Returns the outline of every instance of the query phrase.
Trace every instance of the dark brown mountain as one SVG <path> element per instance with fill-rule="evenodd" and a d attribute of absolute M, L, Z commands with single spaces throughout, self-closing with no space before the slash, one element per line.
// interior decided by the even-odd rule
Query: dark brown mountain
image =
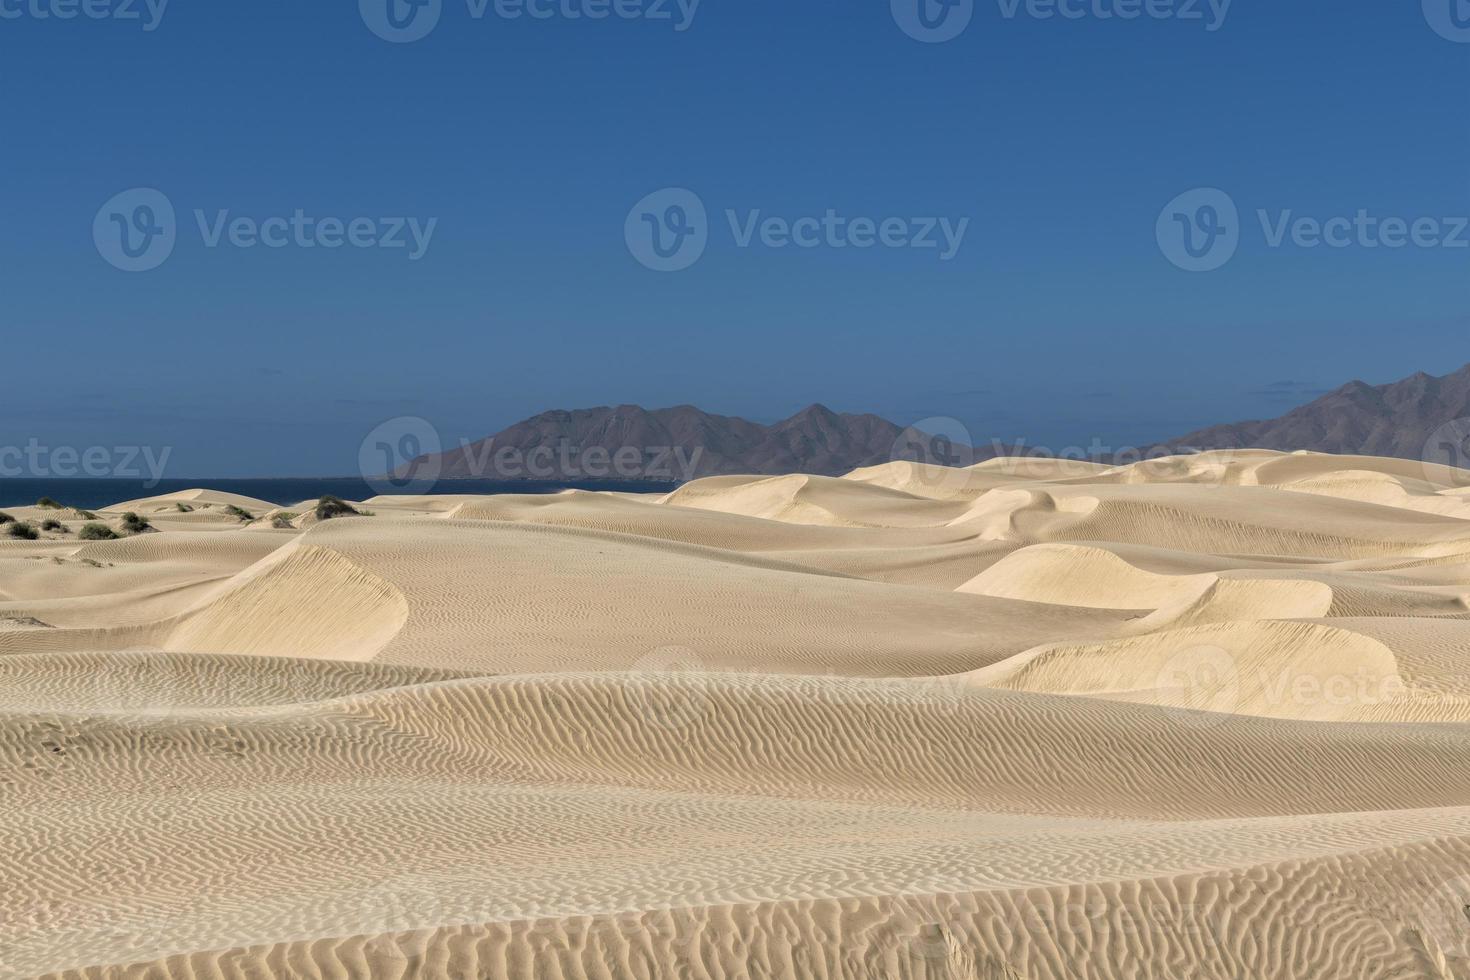
<path fill-rule="evenodd" d="M 1264 448 L 1284 451 L 1307 450 L 1329 453 L 1424 459 L 1426 445 L 1437 430 L 1451 422 L 1470 417 L 1470 364 L 1451 375 L 1437 378 L 1421 372 L 1395 383 L 1375 386 L 1355 380 L 1277 419 L 1215 426 L 1171 440 L 1165 445 L 1176 448 L 1209 449 Z"/>
<path fill-rule="evenodd" d="M 899 458 L 915 458 L 926 436 L 870 414 L 840 414 L 818 404 L 770 427 L 742 419 L 709 414 L 689 405 L 655 410 L 626 406 L 545 412 L 467 447 L 416 460 L 398 476 L 437 474 L 440 479 L 536 480 L 608 480 L 677 482 L 710 475 L 803 473 L 833 475 Z"/>

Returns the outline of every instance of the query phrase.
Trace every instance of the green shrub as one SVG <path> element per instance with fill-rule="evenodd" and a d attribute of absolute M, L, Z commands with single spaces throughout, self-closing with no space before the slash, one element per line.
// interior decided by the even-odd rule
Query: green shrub
<path fill-rule="evenodd" d="M 15 521 L 14 517 L 8 513 L 0 512 L 0 525 L 12 523 Z"/>
<path fill-rule="evenodd" d="M 240 520 L 246 522 L 255 520 L 254 516 L 246 510 L 234 505 L 226 505 L 225 510 L 228 515 L 235 517 Z"/>
<path fill-rule="evenodd" d="M 144 518 L 134 512 L 126 512 L 122 518 L 122 529 L 129 534 L 139 534 L 153 529 L 150 523 Z"/>
<path fill-rule="evenodd" d="M 49 497 L 42 497 L 37 502 L 36 506 L 45 509 L 64 509 L 63 505 Z"/>
<path fill-rule="evenodd" d="M 194 508 L 184 503 L 176 502 L 175 506 L 178 511 L 184 513 L 190 513 L 194 512 Z"/>
<path fill-rule="evenodd" d="M 272 527 L 276 529 L 281 529 L 294 530 L 293 520 L 296 518 L 296 514 L 287 512 L 275 515 L 272 519 Z"/>
<path fill-rule="evenodd" d="M 113 540 L 118 538 L 117 534 L 104 524 L 98 523 L 89 523 L 83 527 L 79 533 L 79 539 L 92 541 L 99 540 Z"/>
<path fill-rule="evenodd" d="M 73 512 L 80 519 L 92 521 L 98 520 L 98 516 L 93 512 L 78 508 L 73 508 Z"/>
<path fill-rule="evenodd" d="M 39 537 L 39 533 L 34 526 L 27 522 L 17 522 L 13 521 L 5 526 L 6 530 L 10 537 L 27 540 L 35 540 Z"/>
<path fill-rule="evenodd" d="M 65 533 L 69 533 L 69 529 L 59 521 L 54 519 L 48 519 L 42 522 L 41 527 L 42 531 L 47 531 Z"/>
<path fill-rule="evenodd" d="M 321 497 L 315 509 L 315 516 L 317 520 L 322 521 L 351 516 L 360 516 L 359 511 L 346 502 L 335 496 L 328 495 Z"/>

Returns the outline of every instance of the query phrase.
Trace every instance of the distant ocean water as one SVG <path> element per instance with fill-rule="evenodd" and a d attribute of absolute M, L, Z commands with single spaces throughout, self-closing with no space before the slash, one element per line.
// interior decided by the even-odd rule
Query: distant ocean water
<path fill-rule="evenodd" d="M 67 506 L 94 510 L 129 500 L 203 488 L 242 495 L 284 506 L 331 495 L 350 500 L 362 500 L 380 494 L 360 478 L 207 479 L 166 479 L 151 485 L 146 481 L 119 479 L 62 479 L 0 478 L 0 508 L 33 505 L 39 498 L 50 497 Z M 433 487 L 432 494 L 529 494 L 552 493 L 567 489 L 614 490 L 629 492 L 670 492 L 679 484 L 662 482 L 620 482 L 598 481 L 563 482 L 444 480 Z"/>

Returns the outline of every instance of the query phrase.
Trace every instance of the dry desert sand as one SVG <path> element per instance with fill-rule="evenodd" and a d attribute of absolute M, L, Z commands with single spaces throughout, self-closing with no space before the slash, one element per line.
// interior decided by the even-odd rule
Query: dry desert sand
<path fill-rule="evenodd" d="M 1003 458 L 958 471 L 899 462 L 838 477 L 708 478 L 665 496 L 571 492 L 550 496 L 375 498 L 371 515 L 316 522 L 307 512 L 204 490 L 120 504 L 99 517 L 140 512 L 157 532 L 84 543 L 72 532 L 0 544 L 0 977 L 750 978 L 1470 978 L 1470 490 L 1470 473 L 1383 459 L 1247 451 L 1177 458 L 1125 467 Z"/>

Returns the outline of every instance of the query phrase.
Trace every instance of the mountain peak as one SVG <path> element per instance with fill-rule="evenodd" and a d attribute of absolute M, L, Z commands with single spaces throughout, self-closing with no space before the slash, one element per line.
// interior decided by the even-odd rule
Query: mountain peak
<path fill-rule="evenodd" d="M 788 424 L 800 422 L 815 421 L 824 422 L 830 424 L 843 418 L 838 414 L 821 403 L 813 403 L 779 424 Z"/>

